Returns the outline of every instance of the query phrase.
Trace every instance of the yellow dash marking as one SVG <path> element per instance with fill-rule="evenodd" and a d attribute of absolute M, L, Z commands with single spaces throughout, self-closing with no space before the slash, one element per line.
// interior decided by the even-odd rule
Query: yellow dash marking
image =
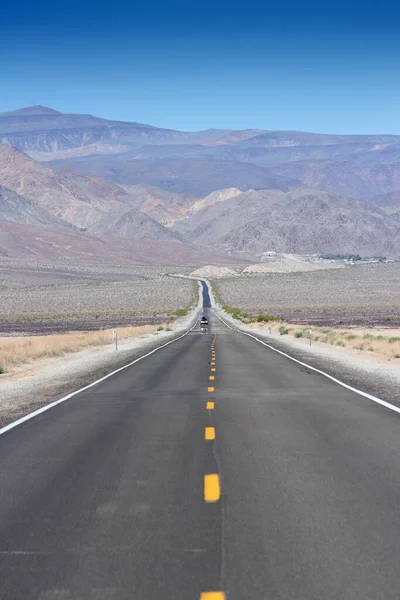
<path fill-rule="evenodd" d="M 213 410 L 214 408 L 214 402 L 212 401 L 208 401 L 206 406 L 207 410 Z"/>
<path fill-rule="evenodd" d="M 207 389 L 208 392 L 214 392 L 215 390 L 216 389 L 212 386 L 209 386 Z"/>
<path fill-rule="evenodd" d="M 215 366 L 216 362 L 214 361 L 212 361 L 211 364 L 211 366 Z"/>
<path fill-rule="evenodd" d="M 214 375 L 210 375 L 209 378 L 209 380 L 215 380 L 215 376 Z"/>
<path fill-rule="evenodd" d="M 215 428 L 213 427 L 206 427 L 205 430 L 205 439 L 208 440 L 214 440 L 215 438 Z"/>
<path fill-rule="evenodd" d="M 216 372 L 216 368 L 211 368 L 211 372 Z"/>
<path fill-rule="evenodd" d="M 202 592 L 200 598 L 200 600 L 226 600 L 226 596 L 225 593 L 221 592 L 216 592 L 210 591 L 212 592 Z"/>
<path fill-rule="evenodd" d="M 207 474 L 204 478 L 204 496 L 205 502 L 211 503 L 216 502 L 220 499 L 221 492 L 220 491 L 220 482 L 218 474 Z"/>

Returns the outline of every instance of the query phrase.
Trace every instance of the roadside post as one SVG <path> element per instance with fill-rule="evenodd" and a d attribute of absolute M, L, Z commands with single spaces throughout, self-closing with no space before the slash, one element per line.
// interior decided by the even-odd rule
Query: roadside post
<path fill-rule="evenodd" d="M 114 330 L 113 333 L 113 340 L 115 344 L 115 350 L 118 351 L 118 334 L 116 330 Z"/>
<path fill-rule="evenodd" d="M 312 344 L 312 331 L 313 330 L 309 329 L 308 332 L 310 343 L 310 347 Z"/>

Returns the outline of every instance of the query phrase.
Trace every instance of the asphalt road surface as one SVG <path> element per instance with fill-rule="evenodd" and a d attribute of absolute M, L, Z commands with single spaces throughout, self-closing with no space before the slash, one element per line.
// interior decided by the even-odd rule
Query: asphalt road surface
<path fill-rule="evenodd" d="M 101 383 L 0 436 L 0 598 L 10 600 L 126 600 L 259 600 L 263 599 L 328 600 L 398 600 L 400 596 L 400 450 L 399 415 L 348 390 L 270 350 L 246 336 L 228 330 L 208 308 L 204 309 L 211 321 L 210 331 L 202 335 L 198 329 Z"/>

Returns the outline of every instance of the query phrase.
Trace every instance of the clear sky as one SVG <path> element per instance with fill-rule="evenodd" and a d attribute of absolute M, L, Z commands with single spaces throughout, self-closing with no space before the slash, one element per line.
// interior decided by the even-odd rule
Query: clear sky
<path fill-rule="evenodd" d="M 24 0 L 16 2 L 3 0 L 0 21 L 0 112 L 38 103 L 66 112 L 90 113 L 107 118 L 136 121 L 177 129 L 237 128 L 286 129 L 333 133 L 400 133 L 400 4 L 394 0 L 370 2 L 290 0 L 258 3 L 251 0 L 238 3 L 213 1 L 157 2 L 70 0 Z"/>

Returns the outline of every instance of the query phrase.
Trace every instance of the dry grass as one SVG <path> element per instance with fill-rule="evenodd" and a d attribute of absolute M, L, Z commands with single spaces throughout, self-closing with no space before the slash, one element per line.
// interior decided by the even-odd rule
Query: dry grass
<path fill-rule="evenodd" d="M 113 343 L 113 330 L 103 330 L 92 332 L 78 332 L 45 336 L 27 337 L 0 338 L 0 366 L 4 373 L 10 372 L 16 367 L 43 358 L 48 358 L 62 356 L 69 353 L 76 352 L 85 348 L 105 345 L 109 345 Z M 158 326 L 147 325 L 139 327 L 129 327 L 117 328 L 118 336 L 118 340 L 126 340 L 135 338 L 145 334 L 153 333 L 161 328 Z"/>
<path fill-rule="evenodd" d="M 373 329 L 359 328 L 337 329 L 311 326 L 309 327 L 301 327 L 286 322 L 284 328 L 287 332 L 286 335 L 297 339 L 305 344 L 317 344 L 334 346 L 345 349 L 365 357 L 373 357 L 374 360 L 385 361 L 394 361 L 400 363 L 400 329 Z M 260 324 L 256 323 L 254 326 L 260 327 L 275 335 L 280 335 L 280 328 L 282 332 L 282 324 L 278 323 Z"/>

